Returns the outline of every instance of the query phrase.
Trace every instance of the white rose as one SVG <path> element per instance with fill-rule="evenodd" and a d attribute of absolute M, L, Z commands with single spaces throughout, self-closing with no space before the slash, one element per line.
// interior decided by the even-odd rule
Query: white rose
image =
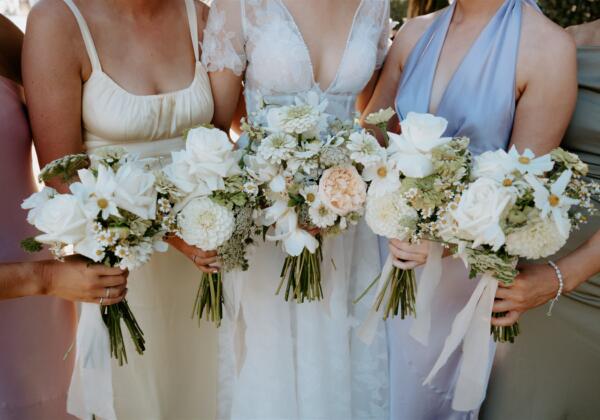
<path fill-rule="evenodd" d="M 507 152 L 502 149 L 485 152 L 479 155 L 474 158 L 472 174 L 473 178 L 480 178 L 484 177 L 493 179 L 499 182 L 503 182 L 512 173 L 515 168 L 511 164 L 511 160 Z"/>
<path fill-rule="evenodd" d="M 154 186 L 156 178 L 153 174 L 145 170 L 138 164 L 131 162 L 124 165 L 119 168 L 116 175 L 117 186 L 115 192 L 115 201 L 117 206 L 134 214 L 143 219 L 154 220 L 156 215 L 157 192 Z"/>
<path fill-rule="evenodd" d="M 420 114 L 412 112 L 408 114 L 406 119 L 401 122 L 402 134 L 398 135 L 393 133 L 389 133 L 391 143 L 389 149 L 391 156 L 402 173 L 408 177 L 422 178 L 432 174 L 433 170 L 431 151 L 435 148 L 447 143 L 452 140 L 450 137 L 441 137 L 447 128 L 447 121 L 440 117 L 436 117 L 430 114 Z"/>
<path fill-rule="evenodd" d="M 189 194 L 193 193 L 204 195 L 216 190 L 224 188 L 223 178 L 239 174 L 241 172 L 238 165 L 239 154 L 234 152 L 232 144 L 225 133 L 221 130 L 202 127 L 191 129 L 187 134 L 185 150 L 172 153 L 173 162 L 165 168 L 164 172 L 168 178 L 176 187 Z"/>
<path fill-rule="evenodd" d="M 35 227 L 43 233 L 35 238 L 40 242 L 48 244 L 53 244 L 58 242 L 68 244 L 75 244 L 84 239 L 86 235 L 86 226 L 88 221 L 85 215 L 82 202 L 73 195 L 63 194 L 58 194 L 44 204 L 41 208 L 35 220 Z"/>
<path fill-rule="evenodd" d="M 468 186 L 462 195 L 458 204 L 450 208 L 449 213 L 457 225 L 458 235 L 461 239 L 472 240 L 474 248 L 486 243 L 496 251 L 505 243 L 505 236 L 501 224 L 501 220 L 510 206 L 514 204 L 516 197 L 512 189 L 503 188 L 501 184 L 489 178 L 480 178 Z"/>

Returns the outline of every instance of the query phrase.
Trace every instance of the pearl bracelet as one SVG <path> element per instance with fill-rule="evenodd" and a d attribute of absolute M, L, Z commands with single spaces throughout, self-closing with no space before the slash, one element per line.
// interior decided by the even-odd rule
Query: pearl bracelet
<path fill-rule="evenodd" d="M 561 295 L 562 295 L 564 284 L 563 276 L 561 271 L 555 262 L 551 261 L 548 261 L 548 264 L 555 270 L 559 283 L 559 287 L 556 296 L 550 301 L 550 305 L 547 314 L 548 317 L 550 317 L 554 306 L 558 300 Z"/>

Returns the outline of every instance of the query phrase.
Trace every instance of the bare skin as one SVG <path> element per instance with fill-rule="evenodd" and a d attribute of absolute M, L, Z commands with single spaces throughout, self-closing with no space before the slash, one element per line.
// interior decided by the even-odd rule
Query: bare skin
<path fill-rule="evenodd" d="M 126 91 L 136 95 L 151 95 L 180 90 L 189 86 L 193 80 L 195 67 L 193 48 L 190 38 L 184 1 L 178 0 L 99 0 L 94 2 L 75 1 L 90 29 L 104 72 Z M 32 128 L 41 166 L 64 155 L 83 152 L 82 131 L 82 87 L 92 74 L 92 68 L 79 27 L 72 13 L 62 0 L 42 0 L 33 7 L 28 19 L 28 28 L 23 51 L 23 72 L 26 95 L 30 111 Z M 201 269 L 209 270 L 208 266 L 199 261 L 216 262 L 216 253 L 183 246 L 180 241 L 172 241 L 172 245 L 181 251 Z M 197 0 L 196 5 L 199 41 L 201 41 L 209 8 Z M 56 182 L 49 184 L 61 191 L 65 191 L 66 186 Z"/>
<path fill-rule="evenodd" d="M 93 302 L 98 303 L 103 297 L 103 304 L 110 305 L 117 303 L 123 299 L 126 293 L 127 279 L 127 273 L 117 268 L 109 268 L 95 264 L 90 264 L 82 258 L 72 257 L 61 263 L 57 261 L 22 262 L 6 263 L 0 264 L 0 300 L 38 295 L 50 295 L 73 301 Z M 0 15 L 0 75 L 9 79 L 20 85 L 21 81 L 21 68 L 20 63 L 23 38 L 22 32 L 4 16 Z"/>
<path fill-rule="evenodd" d="M 306 0 L 302 2 L 291 0 L 283 0 L 289 10 L 302 34 L 308 48 L 314 72 L 315 81 L 324 89 L 330 85 L 334 78 L 340 63 L 355 12 L 360 2 L 356 0 Z M 238 76 L 228 69 L 210 73 L 211 84 L 215 103 L 214 125 L 227 131 L 232 127 L 232 121 L 240 116 L 240 109 L 237 102 L 242 90 L 243 75 Z M 357 109 L 362 112 L 371 97 L 377 78 L 376 73 L 357 100 Z"/>
<path fill-rule="evenodd" d="M 515 323 L 524 312 L 545 304 L 556 296 L 559 285 L 554 269 L 546 264 L 537 264 L 520 267 L 520 273 L 512 287 L 498 289 L 497 300 L 494 307 L 494 312 L 508 312 L 507 317 L 494 319 L 494 324 L 503 326 Z M 600 230 L 575 251 L 555 262 L 563 274 L 565 284 L 563 293 L 569 293 L 600 271 Z M 567 28 L 567 32 L 572 35 L 578 47 L 593 46 L 600 46 L 600 19 L 592 22 Z"/>

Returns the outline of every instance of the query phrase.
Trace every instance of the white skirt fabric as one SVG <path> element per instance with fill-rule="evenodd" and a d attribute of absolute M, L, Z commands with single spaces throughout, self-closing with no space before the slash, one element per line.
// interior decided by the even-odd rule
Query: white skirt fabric
<path fill-rule="evenodd" d="M 220 331 L 219 392 L 218 419 L 387 419 L 389 414 L 388 364 L 385 331 L 382 323 L 373 344 L 367 347 L 356 336 L 356 329 L 367 314 L 373 296 L 367 296 L 355 306 L 352 302 L 378 274 L 380 268 L 377 239 L 363 223 L 342 235 L 325 240 L 323 247 L 322 278 L 324 301 L 299 303 L 285 301 L 283 295 L 275 296 L 285 255 L 277 244 L 260 242 L 251 252 L 251 267 L 247 272 L 227 274 L 225 280 L 226 297 L 240 302 L 239 308 L 228 311 Z"/>
<path fill-rule="evenodd" d="M 127 298 L 131 308 L 145 334 L 146 342 L 146 352 L 142 357 L 135 352 L 125 326 L 123 329 L 129 363 L 121 367 L 113 362 L 113 378 L 116 414 L 119 420 L 191 420 L 216 418 L 217 348 L 217 330 L 211 323 L 204 321 L 200 324 L 191 316 L 197 289 L 202 273 L 183 255 L 172 248 L 166 254 L 155 254 L 150 262 L 130 275 L 128 283 L 129 290 Z"/>

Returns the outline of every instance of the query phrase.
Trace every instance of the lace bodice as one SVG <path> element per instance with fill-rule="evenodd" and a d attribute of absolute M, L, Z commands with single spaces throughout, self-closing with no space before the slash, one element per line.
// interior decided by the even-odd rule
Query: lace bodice
<path fill-rule="evenodd" d="M 329 112 L 341 118 L 348 118 L 352 116 L 357 95 L 362 91 L 376 69 L 382 66 L 389 44 L 389 0 L 361 0 L 353 19 L 344 51 L 335 76 L 328 87 L 319 86 L 316 82 L 309 52 L 303 37 L 293 17 L 282 0 L 214 0 L 204 34 L 203 51 L 203 62 L 209 71 L 228 69 L 240 76 L 245 70 L 245 94 L 248 113 L 252 114 L 264 104 L 288 103 L 295 94 L 315 90 L 328 98 Z"/>

